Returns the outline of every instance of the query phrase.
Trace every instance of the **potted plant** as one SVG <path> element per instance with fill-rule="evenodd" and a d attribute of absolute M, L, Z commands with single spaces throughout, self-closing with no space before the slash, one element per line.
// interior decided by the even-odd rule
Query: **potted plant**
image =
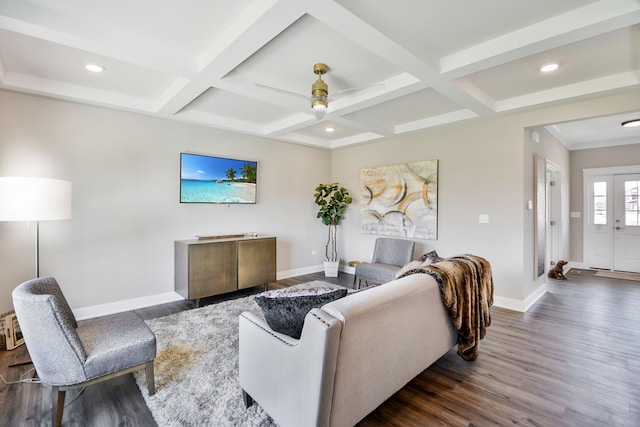
<path fill-rule="evenodd" d="M 328 226 L 328 238 L 325 250 L 325 276 L 330 277 L 337 277 L 339 260 L 337 250 L 337 242 L 336 238 L 337 232 L 337 227 L 342 219 L 345 211 L 353 199 L 346 188 L 340 187 L 338 183 L 332 183 L 330 184 L 319 184 L 315 189 L 315 202 L 319 207 L 317 218 L 321 219 L 322 223 Z"/>

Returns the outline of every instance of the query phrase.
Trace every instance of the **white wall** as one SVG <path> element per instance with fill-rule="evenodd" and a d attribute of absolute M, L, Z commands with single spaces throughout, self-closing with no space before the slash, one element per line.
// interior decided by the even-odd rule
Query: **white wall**
<path fill-rule="evenodd" d="M 42 275 L 54 275 L 60 283 L 73 309 L 172 292 L 174 281 L 173 242 L 200 234 L 224 234 L 256 231 L 277 236 L 277 270 L 280 277 L 312 271 L 322 264 L 326 229 L 315 217 L 313 190 L 318 183 L 330 180 L 330 152 L 178 122 L 4 91 L 0 91 L 0 176 L 38 176 L 70 180 L 73 184 L 72 220 L 41 222 L 40 267 Z M 181 151 L 217 155 L 258 161 L 258 201 L 256 205 L 199 205 L 179 203 L 179 155 Z M 12 308 L 10 292 L 18 284 L 34 276 L 33 257 L 34 233 L 25 223 L 0 222 L 0 314 Z"/>

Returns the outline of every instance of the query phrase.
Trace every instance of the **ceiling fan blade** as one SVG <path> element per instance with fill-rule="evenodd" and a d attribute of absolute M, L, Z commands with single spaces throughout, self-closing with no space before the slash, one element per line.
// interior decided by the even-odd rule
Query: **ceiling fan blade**
<path fill-rule="evenodd" d="M 307 100 L 311 99 L 309 96 L 294 92 L 270 86 L 264 85 L 259 83 L 255 83 L 256 86 L 276 92 L 287 95 L 294 96 Z"/>
<path fill-rule="evenodd" d="M 363 86 L 341 90 L 334 94 L 330 95 L 330 100 L 334 100 L 349 94 L 365 90 L 381 90 L 385 88 L 385 83 L 379 83 L 377 84 Z"/>

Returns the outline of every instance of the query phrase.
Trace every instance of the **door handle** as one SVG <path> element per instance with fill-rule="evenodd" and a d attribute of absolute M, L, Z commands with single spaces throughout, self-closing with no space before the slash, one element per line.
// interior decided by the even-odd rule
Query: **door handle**
<path fill-rule="evenodd" d="M 618 226 L 616 226 L 615 229 L 618 230 L 622 230 L 625 228 Z"/>

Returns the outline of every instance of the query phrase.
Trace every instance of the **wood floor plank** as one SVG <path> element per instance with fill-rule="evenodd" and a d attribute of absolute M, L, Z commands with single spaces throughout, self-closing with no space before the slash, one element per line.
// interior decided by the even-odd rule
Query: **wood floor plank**
<path fill-rule="evenodd" d="M 480 346 L 480 356 L 476 362 L 463 361 L 453 349 L 401 389 L 359 423 L 359 427 L 380 426 L 462 426 L 468 427 L 497 425 L 550 426 L 637 426 L 640 412 L 640 283 L 597 277 L 587 269 L 568 272 L 566 281 L 549 281 L 549 291 L 526 314 L 493 307 L 491 313 L 493 322 Z M 156 426 L 132 377 L 128 375 L 89 387 L 76 398 L 76 392 L 69 392 L 63 419 L 63 426 Z M 0 426 L 44 426 L 50 423 L 50 394 L 48 389 L 36 384 L 0 385 Z M 0 351 L 0 372 L 6 379 L 16 379 L 30 367 L 8 368 L 9 364 L 25 360 L 28 356 L 24 346 L 12 351 Z M 353 287 L 353 275 L 341 274 L 336 278 L 324 278 L 322 272 L 278 281 L 268 285 L 272 289 L 318 280 Z M 181 301 L 135 311 L 145 320 L 195 308 L 195 302 Z M 258 293 L 263 288 L 254 288 L 240 293 L 203 299 L 202 304 L 213 304 L 226 299 Z"/>

